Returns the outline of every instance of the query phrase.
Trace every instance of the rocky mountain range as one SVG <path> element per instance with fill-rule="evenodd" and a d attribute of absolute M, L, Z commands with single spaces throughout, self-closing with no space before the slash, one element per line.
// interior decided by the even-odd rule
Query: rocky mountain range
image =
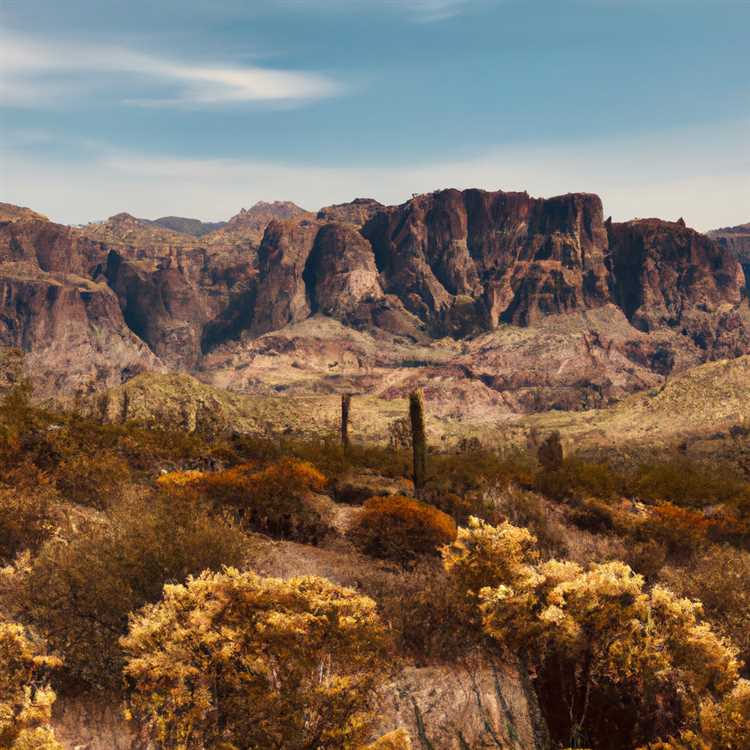
<path fill-rule="evenodd" d="M 215 226 L 173 217 L 151 221 L 124 214 L 81 227 L 62 226 L 31 210 L 0 203 L 0 346 L 21 348 L 40 395 L 66 397 L 118 386 L 143 371 L 190 373 L 209 384 L 252 395 L 336 393 L 345 389 L 386 399 L 398 398 L 417 384 L 426 385 L 436 408 L 448 418 L 466 413 L 513 414 L 551 409 L 577 410 L 611 404 L 627 394 L 657 385 L 670 374 L 707 361 L 750 354 L 750 312 L 747 302 L 742 231 L 724 230 L 710 238 L 676 222 L 647 219 L 618 224 L 604 217 L 601 199 L 592 194 L 570 194 L 542 200 L 523 193 L 446 190 L 418 196 L 396 207 L 365 198 L 310 213 L 291 203 L 260 203 Z"/>

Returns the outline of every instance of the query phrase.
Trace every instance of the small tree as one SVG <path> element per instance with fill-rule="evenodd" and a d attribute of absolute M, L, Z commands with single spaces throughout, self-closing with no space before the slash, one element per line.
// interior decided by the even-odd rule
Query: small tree
<path fill-rule="evenodd" d="M 40 645 L 31 639 L 22 626 L 13 622 L 0 620 L 0 747 L 4 750 L 63 750 L 56 740 L 50 725 L 52 706 L 55 700 L 55 694 L 47 685 L 46 674 L 49 669 L 58 665 L 60 660 L 45 655 Z"/>
<path fill-rule="evenodd" d="M 426 481 L 426 455 L 427 449 L 424 410 L 424 399 L 422 391 L 418 389 L 410 394 L 410 416 L 413 459 L 413 478 L 416 496 L 420 498 Z"/>
<path fill-rule="evenodd" d="M 197 750 L 207 747 L 237 750 L 349 750 L 360 746 L 369 730 L 371 701 L 384 667 L 384 631 L 372 600 L 321 578 L 269 579 L 231 569 L 219 574 L 206 572 L 182 585 L 165 586 L 162 602 L 148 606 L 131 619 L 130 632 L 121 642 L 127 654 L 125 677 L 132 690 L 128 709 L 158 748 Z"/>

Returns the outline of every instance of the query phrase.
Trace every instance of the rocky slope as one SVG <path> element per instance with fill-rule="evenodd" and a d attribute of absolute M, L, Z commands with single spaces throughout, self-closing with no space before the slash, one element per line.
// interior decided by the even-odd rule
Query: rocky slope
<path fill-rule="evenodd" d="M 723 247 L 735 254 L 743 266 L 747 278 L 750 278 L 750 223 L 737 226 L 714 230 L 708 233 L 708 236 L 717 241 Z M 750 294 L 750 282 L 746 288 Z"/>
<path fill-rule="evenodd" d="M 145 369 L 188 371 L 210 383 L 256 394 L 279 388 L 299 393 L 335 393 L 343 387 L 384 398 L 398 398 L 416 384 L 429 384 L 444 410 L 489 411 L 493 415 L 549 409 L 580 409 L 607 405 L 634 391 L 658 384 L 668 373 L 721 357 L 736 357 L 750 352 L 750 312 L 741 292 L 746 282 L 740 262 L 721 244 L 678 223 L 646 219 L 618 225 L 604 219 L 600 198 L 584 193 L 539 200 L 524 193 L 444 190 L 388 208 L 368 198 L 322 209 L 316 216 L 290 203 L 257 204 L 211 232 L 180 222 L 149 222 L 124 214 L 78 229 L 57 225 L 27 209 L 0 205 L 0 345 L 22 347 L 28 354 L 43 393 L 115 386 Z"/>

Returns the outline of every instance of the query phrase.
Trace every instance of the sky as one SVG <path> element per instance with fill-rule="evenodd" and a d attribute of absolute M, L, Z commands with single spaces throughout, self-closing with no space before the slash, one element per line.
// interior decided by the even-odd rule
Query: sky
<path fill-rule="evenodd" d="M 0 0 L 0 200 L 33 208 L 62 223 L 83 223 L 126 211 L 148 219 L 171 214 L 221 221 L 260 200 L 292 200 L 310 210 L 362 196 L 399 204 L 414 194 L 448 187 L 523 190 L 540 197 L 580 191 L 598 193 L 615 220 L 652 216 L 684 220 L 701 230 L 750 222 L 750 0 L 64 0 Z"/>

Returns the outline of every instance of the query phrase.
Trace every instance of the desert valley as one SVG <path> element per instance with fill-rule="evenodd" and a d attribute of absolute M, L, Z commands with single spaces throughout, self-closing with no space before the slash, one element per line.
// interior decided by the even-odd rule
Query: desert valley
<path fill-rule="evenodd" d="M 750 421 L 750 313 L 746 275 L 750 254 L 743 227 L 702 234 L 679 222 L 643 218 L 620 224 L 605 218 L 599 197 L 585 193 L 538 200 L 525 193 L 444 190 L 388 207 L 366 198 L 308 213 L 291 203 L 261 203 L 213 226 L 181 217 L 146 221 L 124 213 L 79 227 L 58 225 L 33 210 L 2 203 L 0 214 L 0 333 L 3 393 L 0 420 L 4 472 L 0 492 L 0 611 L 11 617 L 0 642 L 25 654 L 15 673 L 30 682 L 8 706 L 10 724 L 0 724 L 10 748 L 357 748 L 441 750 L 492 748 L 744 748 L 750 714 L 743 662 L 750 654 Z M 204 611 L 205 647 L 161 639 L 185 638 L 186 621 L 155 635 L 156 620 L 216 600 L 228 609 Z M 350 612 L 351 634 L 336 633 L 320 606 Z M 276 678 L 254 676 L 248 661 L 259 654 Z M 284 627 L 305 611 L 319 613 L 301 631 Z M 213 675 L 216 697 L 203 696 L 200 674 Z M 215 662 L 223 647 L 243 661 Z M 326 662 L 334 683 L 313 676 Z M 243 617 L 260 623 L 244 633 Z"/>

